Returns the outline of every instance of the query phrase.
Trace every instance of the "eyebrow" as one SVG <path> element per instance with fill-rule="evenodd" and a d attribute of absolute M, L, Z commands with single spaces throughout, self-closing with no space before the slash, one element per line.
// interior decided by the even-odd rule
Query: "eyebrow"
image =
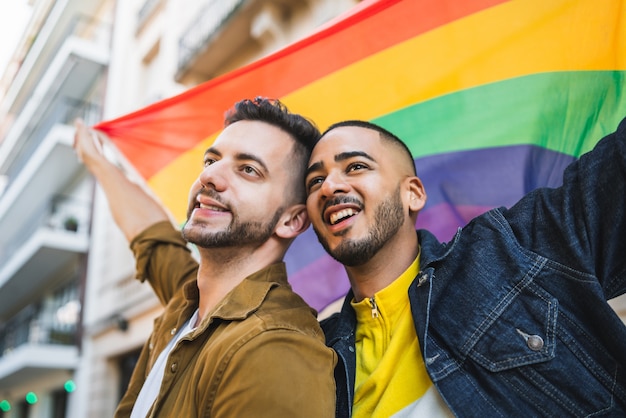
<path fill-rule="evenodd" d="M 235 159 L 238 160 L 250 160 L 254 161 L 260 165 L 265 172 L 269 172 L 268 168 L 264 161 L 255 155 L 247 153 L 237 153 Z M 222 153 L 215 148 L 211 147 L 205 151 L 204 156 L 206 157 L 207 154 L 214 154 L 222 158 Z"/>
<path fill-rule="evenodd" d="M 218 150 L 213 147 L 210 147 L 205 151 L 204 156 L 205 156 L 210 153 L 213 154 L 215 154 L 221 157 L 222 155 Z"/>
<path fill-rule="evenodd" d="M 358 157 L 363 157 L 371 161 L 376 162 L 376 160 L 368 154 L 362 151 L 351 151 L 349 152 L 343 152 L 335 155 L 334 160 L 335 162 L 339 162 L 347 160 L 351 158 Z M 307 176 L 312 172 L 323 168 L 324 166 L 323 162 L 319 161 L 314 163 L 308 167 L 306 174 Z"/>
<path fill-rule="evenodd" d="M 374 162 L 375 162 L 375 159 L 368 154 L 362 151 L 352 151 L 350 152 L 344 152 L 336 155 L 334 159 L 336 163 L 337 162 L 343 161 L 354 157 L 364 157 Z"/>
<path fill-rule="evenodd" d="M 321 162 L 316 162 L 309 166 L 306 171 L 306 175 L 304 176 L 308 176 L 311 172 L 319 170 L 322 168 L 323 168 L 324 164 Z"/>
<path fill-rule="evenodd" d="M 252 154 L 244 153 L 239 153 L 235 156 L 237 160 L 251 160 L 257 162 L 262 168 L 265 172 L 269 172 L 268 168 L 262 159 Z"/>

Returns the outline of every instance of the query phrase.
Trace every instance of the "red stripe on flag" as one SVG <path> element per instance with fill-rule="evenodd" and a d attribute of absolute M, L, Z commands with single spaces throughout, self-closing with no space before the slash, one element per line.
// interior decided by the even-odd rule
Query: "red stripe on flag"
<path fill-rule="evenodd" d="M 224 111 L 238 100 L 255 96 L 282 97 L 297 89 L 368 56 L 433 29 L 482 10 L 504 2 L 504 0 L 478 0 L 459 2 L 447 7 L 437 0 L 382 0 L 357 9 L 335 24 L 323 28 L 314 34 L 263 59 L 202 84 L 179 95 L 110 121 L 100 123 L 94 127 L 107 133 L 144 178 L 148 179 L 180 155 L 222 128 Z"/>

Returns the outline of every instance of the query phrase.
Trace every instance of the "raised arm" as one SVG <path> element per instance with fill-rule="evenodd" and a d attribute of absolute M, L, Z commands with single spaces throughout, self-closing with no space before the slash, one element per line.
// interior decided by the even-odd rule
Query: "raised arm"
<path fill-rule="evenodd" d="M 555 189 L 538 189 L 526 196 L 509 211 L 512 227 L 522 245 L 561 264 L 588 274 L 597 279 L 602 287 L 607 299 L 626 293 L 626 220 L 626 118 L 615 131 L 599 141 L 593 150 L 583 155 L 566 169 L 562 186 Z"/>
<path fill-rule="evenodd" d="M 77 120 L 75 124 L 76 130 L 74 141 L 74 148 L 79 158 L 96 179 L 105 192 L 114 220 L 130 243 L 140 232 L 161 221 L 170 221 L 169 215 L 160 203 L 143 188 L 135 182 L 131 181 L 121 169 L 107 159 L 103 153 L 102 142 L 106 137 L 104 133 L 88 129 L 81 120 Z"/>

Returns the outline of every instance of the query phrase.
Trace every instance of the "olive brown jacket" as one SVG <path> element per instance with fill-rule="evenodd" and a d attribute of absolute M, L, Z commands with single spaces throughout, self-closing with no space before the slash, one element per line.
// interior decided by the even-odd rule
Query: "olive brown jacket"
<path fill-rule="evenodd" d="M 276 263 L 247 277 L 205 318 L 193 332 L 182 338 L 169 355 L 160 391 L 149 415 L 159 417 L 331 417 L 335 412 L 335 390 L 333 372 L 336 361 L 336 354 L 324 345 L 324 338 L 314 312 L 288 285 L 285 263 Z M 198 307 L 197 264 L 191 256 L 179 257 L 187 248 L 186 243 L 169 222 L 160 222 L 142 232 L 130 243 L 137 261 L 137 279 L 149 281 L 165 309 L 154 323 L 154 330 L 143 348 L 126 392 L 116 412 L 116 417 L 127 417 L 150 370 L 160 353 Z"/>

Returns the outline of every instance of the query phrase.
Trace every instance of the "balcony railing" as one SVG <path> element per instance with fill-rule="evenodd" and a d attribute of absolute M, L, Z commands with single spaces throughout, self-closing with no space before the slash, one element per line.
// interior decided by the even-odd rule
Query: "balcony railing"
<path fill-rule="evenodd" d="M 162 0 L 146 0 L 140 9 L 137 15 L 137 27 L 139 30 L 148 19 L 152 13 L 157 7 Z"/>
<path fill-rule="evenodd" d="M 77 37 L 92 42 L 93 44 L 100 45 L 106 48 L 109 46 L 111 31 L 111 25 L 100 21 L 90 16 L 80 15 L 73 18 L 66 31 L 60 41 L 56 46 L 54 56 L 68 38 L 73 37 Z"/>
<path fill-rule="evenodd" d="M 58 231 L 64 230 L 74 233 L 86 234 L 90 219 L 90 203 L 79 199 L 62 196 L 55 196 L 48 204 L 46 210 L 39 211 L 30 219 L 24 224 L 29 226 L 20 232 L 19 236 L 15 238 L 5 245 L 0 245 L 0 266 L 6 265 L 10 258 L 35 234 L 37 230 L 43 227 Z M 76 220 L 76 229 L 69 224 Z"/>
<path fill-rule="evenodd" d="M 65 98 L 49 109 L 47 109 L 44 117 L 40 119 L 32 119 L 25 129 L 22 135 L 24 139 L 15 154 L 16 155 L 4 174 L 5 178 L 5 190 L 9 188 L 15 179 L 31 157 L 34 152 L 41 144 L 51 129 L 56 124 L 66 124 L 71 125 L 77 117 L 81 117 L 85 121 L 88 126 L 98 121 L 100 117 L 100 107 L 96 104 L 73 99 Z"/>
<path fill-rule="evenodd" d="M 27 306 L 7 321 L 0 324 L 0 357 L 7 355 L 14 350 L 25 344 L 42 344 L 73 345 L 77 343 L 76 339 L 80 313 L 80 303 L 78 297 L 78 289 L 77 282 L 73 281 L 42 300 Z"/>
<path fill-rule="evenodd" d="M 41 68 L 49 68 L 53 60 L 54 60 L 65 43 L 70 38 L 78 38 L 89 42 L 94 45 L 97 45 L 103 48 L 109 49 L 111 34 L 111 25 L 88 16 L 80 15 L 73 18 L 63 33 L 59 40 L 54 43 L 49 53 L 43 54 L 38 50 L 33 49 L 35 43 L 33 43 L 24 61 L 26 61 L 31 54 L 37 54 L 37 56 L 42 57 L 45 61 L 41 63 Z M 11 109 L 11 114 L 16 115 L 20 115 L 29 101 L 21 101 L 15 108 Z M 8 132 L 11 126 L 4 126 L 4 132 Z M 19 72 L 29 71 L 29 68 L 21 68 Z M 20 76 L 15 76 L 16 79 Z"/>
<path fill-rule="evenodd" d="M 188 29 L 182 36 L 179 41 L 178 66 L 179 71 L 185 68 L 193 58 L 208 44 L 211 39 L 237 11 L 240 6 L 246 1 L 244 0 L 213 0 L 207 2 L 200 11 L 196 19 L 190 25 Z"/>

